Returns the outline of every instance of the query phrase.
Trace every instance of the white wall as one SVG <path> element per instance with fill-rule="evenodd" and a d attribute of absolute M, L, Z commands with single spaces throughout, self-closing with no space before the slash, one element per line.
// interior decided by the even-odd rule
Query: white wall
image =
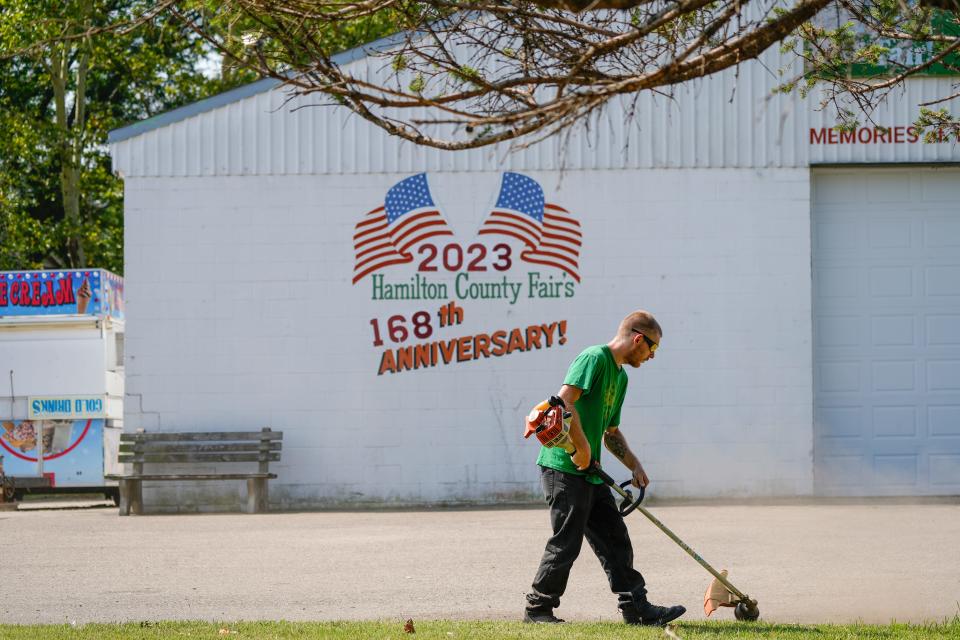
<path fill-rule="evenodd" d="M 547 349 L 378 376 L 381 349 L 373 347 L 370 319 L 439 308 L 441 301 L 372 301 L 370 277 L 352 286 L 354 224 L 382 201 L 387 188 L 410 174 L 154 179 L 126 179 L 126 430 L 283 429 L 284 451 L 270 498 L 277 505 L 302 507 L 335 503 L 382 502 L 495 501 L 536 495 L 536 445 L 521 438 L 523 416 L 534 403 L 559 389 L 566 366 L 584 346 L 608 341 L 623 315 L 641 306 L 654 311 L 664 328 L 663 348 L 653 362 L 633 371 L 621 426 L 650 473 L 655 496 L 749 496 L 810 494 L 812 488 L 809 173 L 806 169 L 729 170 L 526 172 L 543 185 L 548 200 L 571 210 L 583 225 L 582 279 L 572 300 L 458 301 L 466 313 L 463 325 L 435 330 L 433 340 L 566 319 L 568 343 Z M 433 193 L 462 244 L 470 243 L 498 188 L 498 172 L 430 174 Z M 202 501 L 240 489 L 222 482 L 189 487 L 191 499 Z M 406 265 L 382 271 L 389 281 L 405 281 L 415 270 Z M 517 261 L 507 278 L 524 281 L 536 267 Z M 607 466 L 618 477 L 627 473 L 606 453 Z M 153 499 L 177 492 L 166 486 Z"/>

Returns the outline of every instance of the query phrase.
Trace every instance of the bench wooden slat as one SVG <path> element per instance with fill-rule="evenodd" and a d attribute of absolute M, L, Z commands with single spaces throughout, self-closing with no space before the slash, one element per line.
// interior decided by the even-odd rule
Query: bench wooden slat
<path fill-rule="evenodd" d="M 236 474 L 143 474 L 126 476 L 118 475 L 108 475 L 103 477 L 113 480 L 118 480 L 122 479 L 131 480 L 149 481 L 154 480 L 181 480 L 185 481 L 196 480 L 220 480 L 265 479 L 275 479 L 278 475 L 271 473 L 255 473 L 241 474 Z"/>
<path fill-rule="evenodd" d="M 261 431 L 259 432 L 206 432 L 184 433 L 124 433 L 120 435 L 121 442 L 142 442 L 181 441 L 185 442 L 198 441 L 229 441 L 233 440 L 240 441 L 282 440 L 283 432 L 277 431 Z"/>
<path fill-rule="evenodd" d="M 210 463 L 219 462 L 276 462 L 280 460 L 280 452 L 275 452 L 265 453 L 210 453 L 206 454 L 198 453 L 145 453 L 123 454 L 118 457 L 118 461 L 122 463 L 173 463 L 206 462 Z"/>
<path fill-rule="evenodd" d="M 276 441 L 265 441 L 261 442 L 216 444 L 181 444 L 165 442 L 150 442 L 122 443 L 119 447 L 120 453 L 182 453 L 245 452 L 280 451 L 283 443 Z"/>

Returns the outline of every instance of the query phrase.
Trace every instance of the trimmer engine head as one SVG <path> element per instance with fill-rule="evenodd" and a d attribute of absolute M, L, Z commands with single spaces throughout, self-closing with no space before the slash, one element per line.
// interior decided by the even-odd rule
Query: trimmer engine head
<path fill-rule="evenodd" d="M 569 421 L 571 414 L 567 412 L 561 399 L 554 396 L 536 405 L 527 417 L 525 423 L 526 427 L 524 437 L 528 438 L 535 433 L 539 442 L 547 447 L 561 447 L 571 455 L 577 452 L 569 437 L 570 423 Z"/>

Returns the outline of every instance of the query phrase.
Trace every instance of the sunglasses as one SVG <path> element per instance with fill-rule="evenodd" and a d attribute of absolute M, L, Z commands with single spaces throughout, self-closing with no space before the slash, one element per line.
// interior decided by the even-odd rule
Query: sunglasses
<path fill-rule="evenodd" d="M 630 329 L 635 333 L 639 334 L 647 345 L 651 353 L 653 353 L 658 349 L 659 343 L 653 341 L 643 333 L 636 329 Z"/>

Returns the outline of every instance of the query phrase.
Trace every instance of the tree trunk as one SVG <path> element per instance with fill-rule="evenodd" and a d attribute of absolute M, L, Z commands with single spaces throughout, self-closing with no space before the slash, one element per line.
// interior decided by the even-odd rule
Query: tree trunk
<path fill-rule="evenodd" d="M 65 42 L 52 45 L 49 69 L 53 87 L 60 152 L 60 180 L 64 217 L 72 230 L 67 242 L 67 252 L 70 267 L 86 267 L 87 263 L 82 241 L 77 231 L 80 226 L 80 179 L 84 144 L 86 81 L 90 58 L 88 39 L 84 38 L 78 45 L 82 50 L 77 65 L 73 110 L 74 116 L 72 124 L 69 119 L 66 104 L 70 72 L 70 45 Z"/>

